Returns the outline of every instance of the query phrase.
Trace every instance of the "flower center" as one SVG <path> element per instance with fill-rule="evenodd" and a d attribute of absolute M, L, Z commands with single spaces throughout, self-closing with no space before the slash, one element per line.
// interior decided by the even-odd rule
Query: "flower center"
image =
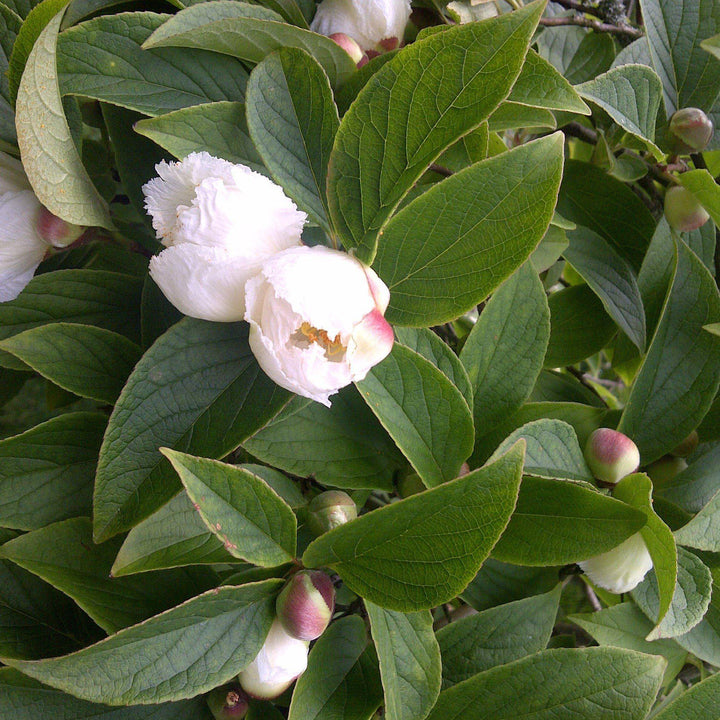
<path fill-rule="evenodd" d="M 326 330 L 316 328 L 307 322 L 303 322 L 293 335 L 292 339 L 296 344 L 304 349 L 315 343 L 322 347 L 325 351 L 325 356 L 332 361 L 341 362 L 343 358 L 346 348 L 341 341 L 339 332 L 331 339 Z"/>

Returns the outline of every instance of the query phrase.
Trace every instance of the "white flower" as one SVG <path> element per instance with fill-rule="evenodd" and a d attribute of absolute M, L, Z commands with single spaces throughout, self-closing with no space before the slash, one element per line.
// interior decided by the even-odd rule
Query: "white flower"
<path fill-rule="evenodd" d="M 32 278 L 36 269 L 51 246 L 63 247 L 78 238 L 83 229 L 69 224 L 53 215 L 43 207 L 33 192 L 20 162 L 7 154 L 0 152 L 0 303 L 16 298 Z"/>
<path fill-rule="evenodd" d="M 313 31 L 328 36 L 338 33 L 343 33 L 354 39 L 363 50 L 374 50 L 382 40 L 396 38 L 401 42 L 411 13 L 410 0 L 323 0 L 318 7 L 311 25 Z"/>
<path fill-rule="evenodd" d="M 161 162 L 155 167 L 159 175 L 143 186 L 147 210 L 152 218 L 153 226 L 166 249 L 150 261 L 150 274 L 169 300 L 186 315 L 213 321 L 238 321 L 244 316 L 244 289 L 246 281 L 257 272 L 263 261 L 275 253 L 300 244 L 300 238 L 306 217 L 275 183 L 245 166 L 231 163 L 203 152 L 192 153 L 180 162 Z"/>
<path fill-rule="evenodd" d="M 271 699 L 281 694 L 306 668 L 309 642 L 295 639 L 285 632 L 277 617 L 272 624 L 263 646 L 253 661 L 237 676 L 243 690 L 253 697 L 263 699 Z"/>
<path fill-rule="evenodd" d="M 642 581 L 646 574 L 653 566 L 653 562 L 641 534 L 637 532 L 621 544 L 609 551 L 578 564 L 593 583 L 616 594 L 628 592 L 633 589 Z"/>
<path fill-rule="evenodd" d="M 363 379 L 369 370 L 391 351 L 394 332 L 383 316 L 389 301 L 389 290 L 373 271 L 348 254 L 321 246 L 291 248 L 268 260 L 257 275 L 248 282 L 246 288 L 246 319 L 250 324 L 250 345 L 261 367 L 280 386 L 329 406 L 329 396 L 354 381 Z"/>

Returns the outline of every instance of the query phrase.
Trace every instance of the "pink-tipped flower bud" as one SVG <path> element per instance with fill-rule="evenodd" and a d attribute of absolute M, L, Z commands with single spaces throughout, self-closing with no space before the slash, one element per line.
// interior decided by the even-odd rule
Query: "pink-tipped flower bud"
<path fill-rule="evenodd" d="M 666 455 L 661 458 L 650 465 L 646 469 L 646 473 L 650 478 L 655 488 L 659 488 L 670 484 L 676 476 L 688 467 L 687 462 L 681 457 L 677 457 L 673 455 Z"/>
<path fill-rule="evenodd" d="M 634 442 L 624 434 L 608 428 L 599 428 L 591 434 L 586 445 L 584 454 L 586 462 L 596 478 L 607 483 L 614 484 L 618 482 L 624 477 L 634 472 L 639 467 L 640 457 L 638 449 Z"/>
<path fill-rule="evenodd" d="M 249 698 L 238 684 L 230 684 L 215 689 L 208 694 L 206 700 L 215 720 L 241 720 L 247 714 L 249 707 Z"/>
<path fill-rule="evenodd" d="M 708 220 L 710 215 L 691 192 L 683 186 L 673 186 L 667 189 L 664 202 L 664 214 L 671 227 L 678 232 L 689 232 L 703 226 Z"/>
<path fill-rule="evenodd" d="M 299 640 L 313 640 L 319 637 L 327 627 L 334 611 L 335 591 L 331 579 L 324 572 L 315 570 L 305 570 L 295 574 L 287 583 L 276 600 L 276 613 L 284 629 L 290 636 Z"/>
<path fill-rule="evenodd" d="M 681 109 L 674 113 L 670 120 L 669 130 L 672 141 L 672 148 L 675 153 L 683 154 L 698 152 L 704 150 L 712 138 L 714 131 L 713 121 L 699 108 L 690 107 Z"/>
<path fill-rule="evenodd" d="M 671 454 L 677 457 L 684 458 L 692 454 L 698 446 L 699 442 L 699 437 L 697 431 L 694 430 L 680 443 L 672 450 Z"/>
<path fill-rule="evenodd" d="M 340 47 L 345 50 L 355 63 L 357 67 L 361 67 L 367 63 L 369 59 L 367 55 L 356 41 L 347 34 L 339 32 L 330 35 L 329 38 L 335 42 Z"/>
<path fill-rule="evenodd" d="M 39 236 L 45 241 L 51 245 L 58 248 L 64 248 L 71 244 L 81 236 L 85 230 L 84 227 L 71 224 L 55 215 L 45 208 L 41 206 L 38 212 L 36 223 L 36 229 Z"/>
<path fill-rule="evenodd" d="M 289 687 L 296 678 L 304 672 L 307 666 L 308 642 L 295 639 L 286 633 L 279 620 L 275 618 L 263 645 L 255 658 L 238 676 L 241 687 L 252 698 L 269 700 L 279 696 Z"/>
<path fill-rule="evenodd" d="M 313 498 L 308 505 L 307 522 L 310 529 L 315 535 L 319 536 L 356 518 L 357 514 L 357 508 L 351 497 L 343 491 L 331 490 L 322 493 Z"/>

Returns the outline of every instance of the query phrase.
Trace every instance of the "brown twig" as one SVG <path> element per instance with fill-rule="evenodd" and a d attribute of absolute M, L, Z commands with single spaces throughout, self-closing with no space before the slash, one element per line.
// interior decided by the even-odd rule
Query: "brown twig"
<path fill-rule="evenodd" d="M 644 36 L 644 32 L 641 30 L 628 25 L 617 26 L 582 16 L 573 16 L 569 17 L 561 17 L 541 18 L 539 24 L 546 27 L 575 26 L 585 27 L 593 30 L 596 32 L 600 32 L 629 37 L 636 39 Z"/>
<path fill-rule="evenodd" d="M 574 121 L 567 124 L 561 128 L 565 134 L 579 139 L 593 145 L 597 144 L 598 140 L 598 135 L 596 131 L 577 122 Z"/>
<path fill-rule="evenodd" d="M 593 8 L 584 3 L 580 2 L 576 0 L 552 0 L 556 4 L 561 6 L 567 9 L 575 10 L 581 12 L 593 12 Z"/>

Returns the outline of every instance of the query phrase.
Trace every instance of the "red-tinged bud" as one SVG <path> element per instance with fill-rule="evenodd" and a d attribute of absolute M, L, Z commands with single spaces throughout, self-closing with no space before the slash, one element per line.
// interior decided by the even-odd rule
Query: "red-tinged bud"
<path fill-rule="evenodd" d="M 249 707 L 249 701 L 248 697 L 239 685 L 233 684 L 217 688 L 209 693 L 206 700 L 215 720 L 241 720 L 247 714 Z"/>
<path fill-rule="evenodd" d="M 669 131 L 672 138 L 672 150 L 680 155 L 704 150 L 712 138 L 714 131 L 713 122 L 701 109 L 692 107 L 681 109 L 674 113 L 669 124 Z"/>
<path fill-rule="evenodd" d="M 71 244 L 80 237 L 85 230 L 84 227 L 71 224 L 60 218 L 52 213 L 44 207 L 40 207 L 36 221 L 36 228 L 39 236 L 54 247 L 63 248 Z"/>
<path fill-rule="evenodd" d="M 331 579 L 324 572 L 315 570 L 305 570 L 295 574 L 287 583 L 276 600 L 276 614 L 286 632 L 292 637 L 299 640 L 313 640 L 319 637 L 327 627 L 334 611 L 335 591 Z"/>
<path fill-rule="evenodd" d="M 310 529 L 315 535 L 319 536 L 356 518 L 357 510 L 355 503 L 349 495 L 343 491 L 334 490 L 324 492 L 312 499 L 308 505 L 307 523 Z"/>
<path fill-rule="evenodd" d="M 677 457 L 685 458 L 692 454 L 698 446 L 699 442 L 699 437 L 697 431 L 692 431 L 681 443 L 672 450 L 671 454 Z"/>
<path fill-rule="evenodd" d="M 709 214 L 691 192 L 682 186 L 671 186 L 666 192 L 664 204 L 664 214 L 671 227 L 678 232 L 687 232 L 697 229 L 705 224 L 709 218 Z"/>
<path fill-rule="evenodd" d="M 646 473 L 650 478 L 653 483 L 654 487 L 659 488 L 670 484 L 678 474 L 687 468 L 688 464 L 683 458 L 670 455 L 666 455 L 653 463 L 646 468 Z"/>
<path fill-rule="evenodd" d="M 357 42 L 345 33 L 333 33 L 328 37 L 332 40 L 340 47 L 345 50 L 355 63 L 357 67 L 361 67 L 368 62 L 368 57 Z"/>
<path fill-rule="evenodd" d="M 599 428 L 591 434 L 586 445 L 584 454 L 586 462 L 596 478 L 607 483 L 615 484 L 638 468 L 640 459 L 638 448 L 632 440 L 624 434 L 608 428 Z"/>

